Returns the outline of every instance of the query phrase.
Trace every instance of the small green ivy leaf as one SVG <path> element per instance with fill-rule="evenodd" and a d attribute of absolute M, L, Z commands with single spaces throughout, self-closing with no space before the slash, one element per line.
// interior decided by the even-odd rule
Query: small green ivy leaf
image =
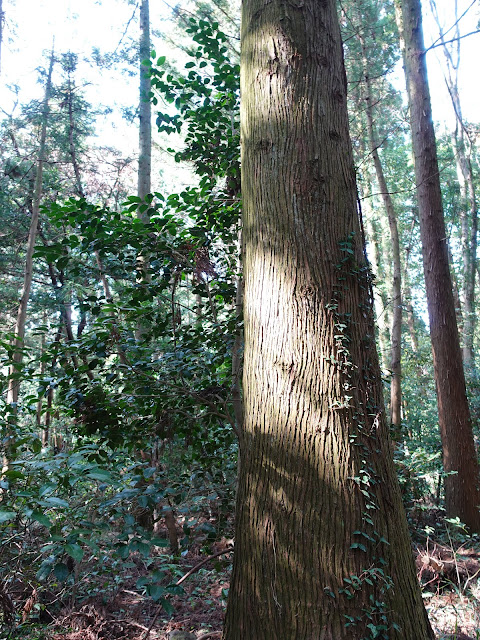
<path fill-rule="evenodd" d="M 155 601 L 158 601 L 164 593 L 165 591 L 163 587 L 159 585 L 155 584 L 150 584 L 152 585 L 148 585 L 147 590 L 148 595 Z"/>
<path fill-rule="evenodd" d="M 73 544 L 66 544 L 65 547 L 65 552 L 70 556 L 76 561 L 79 562 L 83 559 L 84 553 L 83 549 L 82 549 L 79 545 L 71 543 Z"/>
<path fill-rule="evenodd" d="M 17 516 L 16 512 L 10 511 L 0 511 L 0 524 L 7 521 L 12 520 Z"/>
<path fill-rule="evenodd" d="M 31 518 L 36 521 L 38 522 L 47 528 L 50 529 L 53 525 L 51 521 L 46 514 L 43 513 L 39 511 L 33 511 L 31 514 Z"/>
<path fill-rule="evenodd" d="M 170 602 L 164 598 L 161 598 L 160 602 L 163 608 L 168 615 L 172 615 L 174 612 L 174 608 Z"/>
<path fill-rule="evenodd" d="M 69 570 L 66 564 L 62 562 L 56 564 L 53 570 L 56 578 L 61 582 L 65 581 L 69 574 Z"/>

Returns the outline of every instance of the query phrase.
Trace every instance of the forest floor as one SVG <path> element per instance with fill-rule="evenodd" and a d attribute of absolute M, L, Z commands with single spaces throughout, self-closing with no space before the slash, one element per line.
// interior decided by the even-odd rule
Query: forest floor
<path fill-rule="evenodd" d="M 232 556 L 226 538 L 208 547 L 208 554 L 199 548 L 179 557 L 175 576 L 183 576 L 193 570 L 183 583 L 183 594 L 167 596 L 172 612 L 169 616 L 162 606 L 140 592 L 137 586 L 139 578 L 146 577 L 151 569 L 146 567 L 141 557 L 130 557 L 128 576 L 117 576 L 116 586 L 107 576 L 103 585 L 96 579 L 94 585 L 82 584 L 82 577 L 77 586 L 79 597 L 70 591 L 66 601 L 52 593 L 14 599 L 16 608 L 23 616 L 24 622 L 4 635 L 0 632 L 0 640 L 26 639 L 33 640 L 169 640 L 171 631 L 175 630 L 191 633 L 185 639 L 220 639 L 230 576 Z M 480 547 L 472 544 L 456 544 L 446 545 L 428 538 L 422 543 L 413 543 L 418 577 L 422 585 L 426 607 L 438 640 L 480 640 Z M 209 554 L 217 556 L 200 566 Z"/>

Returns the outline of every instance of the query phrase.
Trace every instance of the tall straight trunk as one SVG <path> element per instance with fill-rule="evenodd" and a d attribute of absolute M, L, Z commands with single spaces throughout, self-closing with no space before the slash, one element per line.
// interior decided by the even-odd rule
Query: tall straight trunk
<path fill-rule="evenodd" d="M 36 417 L 36 423 L 38 431 L 39 436 L 44 443 L 44 434 L 42 426 L 43 396 L 40 396 L 37 402 Z M 43 331 L 41 337 L 40 349 L 41 359 L 40 369 L 39 373 L 41 379 L 43 379 L 46 371 L 46 362 L 44 358 L 46 342 L 46 338 L 45 331 Z M 45 326 L 47 323 L 47 313 L 45 309 L 43 316 L 43 325 Z"/>
<path fill-rule="evenodd" d="M 137 194 L 141 201 L 138 208 L 137 216 L 146 225 L 150 219 L 148 212 L 148 203 L 144 200 L 151 191 L 151 106 L 150 102 L 151 80 L 144 61 L 149 60 L 151 51 L 150 38 L 149 0 L 141 0 L 140 5 L 139 74 L 140 78 L 139 93 L 139 149 L 138 172 L 138 185 Z M 149 281 L 149 257 L 147 252 L 140 252 L 137 258 L 137 280 L 139 284 L 147 285 Z M 141 340 L 144 333 L 144 327 L 141 317 L 136 326 L 136 340 Z"/>
<path fill-rule="evenodd" d="M 402 280 L 404 291 L 402 298 L 406 301 L 405 307 L 407 318 L 407 324 L 410 338 L 410 342 L 413 354 L 417 355 L 419 350 L 418 339 L 415 323 L 414 311 L 412 301 L 412 293 L 409 278 L 409 263 L 413 242 L 413 233 L 416 222 L 415 214 L 412 219 L 410 237 L 409 241 L 406 248 L 405 254 L 404 275 Z M 420 370 L 417 365 L 417 374 Z"/>
<path fill-rule="evenodd" d="M 444 470 L 448 474 L 445 478 L 445 497 L 447 516 L 458 517 L 473 531 L 480 531 L 480 500 L 479 471 L 466 392 L 463 365 L 456 319 L 440 184 L 436 145 L 427 75 L 422 26 L 421 4 L 419 0 L 401 0 L 401 11 L 397 12 L 404 41 L 404 61 L 410 113 L 424 270 L 438 407 L 440 429 L 442 441 Z"/>
<path fill-rule="evenodd" d="M 372 249 L 369 255 L 370 262 L 374 276 L 378 281 L 385 282 L 386 278 L 382 253 L 380 245 L 381 241 L 379 234 L 375 217 L 375 209 L 372 203 L 372 184 L 369 176 L 366 174 L 366 180 L 367 188 L 365 191 L 362 204 L 362 208 L 368 242 Z M 390 328 L 388 322 L 388 301 L 384 290 L 378 286 L 374 286 L 374 304 L 376 325 L 378 328 L 378 336 L 380 363 L 382 370 L 386 371 L 389 365 L 388 360 L 388 355 L 390 344 Z"/>
<path fill-rule="evenodd" d="M 42 427 L 41 423 L 41 413 L 43 406 L 43 399 L 40 399 L 37 414 L 38 418 L 39 418 L 38 423 L 41 428 L 41 435 L 42 447 L 48 447 L 51 442 L 51 435 L 50 430 L 54 393 L 54 389 L 52 385 L 49 385 L 47 392 L 47 399 L 44 423 Z M 62 327 L 63 323 L 61 323 L 54 340 L 54 344 L 60 343 L 62 332 Z M 52 371 L 54 370 L 58 356 L 54 355 L 53 359 L 50 366 Z M 42 368 L 46 364 L 42 362 Z M 38 416 L 39 411 L 40 412 L 40 416 Z"/>
<path fill-rule="evenodd" d="M 433 638 L 416 577 L 404 511 L 393 465 L 389 431 L 382 402 L 382 385 L 375 345 L 370 279 L 358 216 L 354 164 L 348 129 L 345 70 L 335 0 L 307 0 L 288 4 L 281 0 L 243 0 L 241 45 L 241 105 L 245 350 L 243 383 L 244 399 L 244 426 L 239 437 L 241 458 L 236 513 L 235 556 L 223 640 L 358 640 L 372 635 L 368 624 L 379 628 L 378 638 L 417 640 Z"/>
<path fill-rule="evenodd" d="M 447 248 L 449 265 L 452 281 L 452 289 L 453 293 L 457 324 L 457 327 L 460 333 L 463 329 L 464 324 L 463 311 L 460 295 L 459 286 L 457 277 L 455 269 L 452 251 L 447 237 Z"/>
<path fill-rule="evenodd" d="M 1 72 L 1 55 L 3 40 L 3 27 L 4 19 L 3 4 L 3 0 L 0 0 L 0 74 Z"/>
<path fill-rule="evenodd" d="M 149 60 L 151 51 L 150 40 L 149 0 L 141 0 L 140 9 L 140 37 L 139 48 L 140 70 L 139 69 L 140 81 L 139 122 L 139 151 L 138 174 L 138 196 L 142 201 L 151 191 L 151 108 L 150 101 L 151 81 L 143 61 Z M 148 222 L 148 215 L 144 213 L 140 213 L 140 218 Z"/>
<path fill-rule="evenodd" d="M 379 146 L 374 125 L 372 82 L 368 70 L 367 50 L 360 35 L 360 40 L 362 47 L 366 96 L 365 97 L 367 126 L 370 150 L 382 199 L 387 215 L 392 246 L 393 267 L 392 290 L 392 303 L 393 311 L 392 315 L 390 364 L 391 378 L 390 401 L 390 415 L 392 432 L 397 441 L 401 436 L 401 345 L 402 325 L 402 294 L 400 245 L 396 213 L 392 197 L 388 188 L 378 150 Z"/>
<path fill-rule="evenodd" d="M 478 229 L 477 206 L 471 159 L 466 152 L 465 142 L 461 134 L 463 122 L 454 135 L 454 145 L 457 168 L 457 174 L 461 189 L 462 196 L 461 213 L 462 252 L 464 272 L 463 283 L 463 355 L 464 363 L 471 367 L 474 363 L 474 337 L 476 321 L 475 306 L 475 277 L 477 257 L 477 243 Z"/>
<path fill-rule="evenodd" d="M 429 1 L 440 32 L 440 39 L 445 57 L 447 71 L 445 78 L 455 115 L 457 124 L 452 140 L 455 153 L 458 180 L 461 193 L 461 208 L 460 212 L 462 244 L 462 252 L 464 272 L 463 287 L 463 315 L 464 319 L 462 335 L 463 341 L 463 358 L 466 365 L 470 366 L 474 365 L 474 351 L 473 344 L 476 320 L 475 313 L 475 276 L 477 256 L 477 242 L 478 228 L 477 205 L 471 158 L 471 151 L 472 143 L 469 137 L 463 118 L 460 97 L 458 89 L 458 73 L 460 62 L 460 45 L 461 41 L 458 20 L 455 24 L 453 33 L 449 37 L 457 38 L 455 43 L 451 44 L 452 51 L 447 45 L 434 0 Z M 458 1 L 454 0 L 455 18 L 458 19 Z"/>
<path fill-rule="evenodd" d="M 23 359 L 23 347 L 28 303 L 30 295 L 33 273 L 33 256 L 37 234 L 40 205 L 42 193 L 42 182 L 47 128 L 49 113 L 49 101 L 51 93 L 51 83 L 54 61 L 54 53 L 52 49 L 48 74 L 45 89 L 45 93 L 42 110 L 42 120 L 37 167 L 32 206 L 32 212 L 26 250 L 24 280 L 18 308 L 13 342 L 14 352 L 10 368 L 6 403 L 16 405 L 18 401 L 20 379 L 16 377 L 20 372 Z"/>
<path fill-rule="evenodd" d="M 415 323 L 415 319 L 413 307 L 412 302 L 412 294 L 410 284 L 406 281 L 404 288 L 404 297 L 406 301 L 406 305 L 407 323 L 409 333 L 411 348 L 414 355 L 417 355 L 419 350 L 418 339 Z"/>

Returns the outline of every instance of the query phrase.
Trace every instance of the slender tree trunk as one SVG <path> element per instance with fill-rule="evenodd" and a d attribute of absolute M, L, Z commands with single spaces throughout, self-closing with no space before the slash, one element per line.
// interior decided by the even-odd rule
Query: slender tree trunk
<path fill-rule="evenodd" d="M 51 442 L 51 435 L 50 430 L 54 393 L 54 389 L 50 384 L 47 393 L 47 399 L 44 424 L 41 431 L 42 447 L 48 447 Z M 61 324 L 55 337 L 54 343 L 60 343 L 62 332 L 62 324 Z M 51 365 L 51 370 L 53 371 L 55 367 L 57 359 L 56 355 L 54 355 Z"/>
<path fill-rule="evenodd" d="M 1 73 L 1 55 L 3 40 L 3 27 L 4 19 L 3 4 L 3 0 L 0 0 L 0 75 Z"/>
<path fill-rule="evenodd" d="M 419 350 L 418 339 L 417 333 L 415 325 L 415 319 L 413 307 L 412 302 L 412 294 L 410 284 L 406 281 L 404 289 L 404 297 L 406 301 L 406 306 L 407 322 L 410 339 L 411 348 L 414 355 L 417 355 Z"/>
<path fill-rule="evenodd" d="M 364 194 L 362 208 L 364 215 L 367 237 L 372 249 L 369 255 L 373 273 L 375 277 L 375 282 L 379 281 L 384 282 L 386 278 L 381 252 L 380 241 L 376 220 L 374 219 L 375 213 L 371 200 L 372 196 L 371 181 L 367 179 L 368 193 Z M 374 302 L 376 325 L 378 328 L 378 338 L 380 353 L 380 363 L 383 371 L 386 371 L 388 366 L 388 356 L 390 341 L 390 336 L 388 322 L 388 302 L 383 289 L 375 283 L 374 290 Z"/>
<path fill-rule="evenodd" d="M 454 30 L 450 37 L 456 38 L 450 49 L 445 40 L 443 31 L 434 0 L 430 0 L 430 4 L 439 29 L 441 42 L 447 65 L 445 80 L 451 99 L 457 123 L 456 130 L 452 137 L 462 201 L 460 215 L 461 220 L 462 252 L 464 272 L 463 299 L 464 303 L 463 312 L 463 359 L 465 364 L 471 367 L 474 363 L 474 353 L 473 342 L 476 322 L 475 305 L 475 275 L 477 256 L 477 242 L 478 228 L 477 205 L 471 158 L 471 142 L 463 118 L 460 97 L 458 89 L 458 73 L 460 62 L 460 33 L 458 21 L 454 24 Z M 458 2 L 455 0 L 455 18 L 458 19 Z"/>
<path fill-rule="evenodd" d="M 438 406 L 440 431 L 442 440 L 444 469 L 448 474 L 445 479 L 445 496 L 447 516 L 458 517 L 473 531 L 480 531 L 480 504 L 479 471 L 465 386 L 465 380 L 456 319 L 442 201 L 435 139 L 428 83 L 422 27 L 421 5 L 419 0 L 402 0 L 399 29 L 403 28 L 405 69 L 410 108 L 410 112 L 424 269 Z"/>
<path fill-rule="evenodd" d="M 474 363 L 474 349 L 473 344 L 476 320 L 475 307 L 475 273 L 477 257 L 477 229 L 478 225 L 476 196 L 475 192 L 471 159 L 467 156 L 463 136 L 459 136 L 458 130 L 454 137 L 458 177 L 461 188 L 462 198 L 461 223 L 462 241 L 462 252 L 464 271 L 463 298 L 463 359 L 465 364 L 471 367 Z"/>
<path fill-rule="evenodd" d="M 139 50 L 140 68 L 139 72 L 140 78 L 139 127 L 139 155 L 138 178 L 138 197 L 143 201 L 147 195 L 151 192 L 151 107 L 150 102 L 151 82 L 144 61 L 149 60 L 151 51 L 150 38 L 149 0 L 141 0 L 140 9 L 140 39 Z M 150 219 L 147 214 L 141 212 L 138 216 L 146 222 Z"/>
<path fill-rule="evenodd" d="M 413 233 L 416 222 L 415 213 L 412 218 L 410 237 L 405 253 L 404 278 L 403 276 L 404 290 L 404 294 L 402 297 L 406 302 L 405 306 L 407 317 L 407 323 L 410 339 L 411 346 L 413 354 L 418 354 L 419 349 L 417 331 L 416 332 L 414 311 L 412 301 L 412 295 L 409 277 L 409 263 L 413 241 Z M 417 367 L 417 373 L 421 370 Z"/>
<path fill-rule="evenodd" d="M 360 37 L 363 55 L 366 96 L 365 95 L 367 125 L 370 150 L 372 156 L 380 192 L 387 215 L 391 238 L 393 262 L 392 297 L 393 315 L 391 333 L 391 347 L 390 368 L 391 374 L 390 413 L 392 432 L 397 441 L 401 436 L 401 347 L 402 325 L 402 295 L 400 245 L 396 213 L 392 198 L 388 188 L 378 150 L 378 142 L 374 126 L 372 82 L 368 70 L 367 52 L 362 38 Z"/>
<path fill-rule="evenodd" d="M 447 237 L 447 247 L 449 267 L 451 275 L 452 283 L 452 290 L 453 294 L 457 325 L 459 332 L 463 330 L 464 323 L 464 319 L 462 306 L 459 289 L 458 281 L 451 249 L 450 244 Z"/>
<path fill-rule="evenodd" d="M 42 414 L 43 404 L 43 396 L 39 396 L 37 403 L 36 416 L 36 422 L 39 436 L 43 442 Z M 41 355 L 40 373 L 40 377 L 43 379 L 46 369 L 46 363 L 43 357 L 45 352 L 46 338 L 45 331 L 43 331 L 41 337 L 40 351 Z M 47 313 L 45 309 L 43 316 L 43 324 L 46 325 L 47 321 Z"/>
<path fill-rule="evenodd" d="M 138 185 L 137 194 L 141 201 L 137 216 L 145 223 L 149 223 L 148 204 L 144 202 L 146 197 L 151 191 L 151 106 L 150 101 L 151 81 L 144 62 L 150 59 L 150 53 L 151 49 L 150 40 L 149 0 L 141 0 L 140 9 L 139 72 L 140 79 L 139 96 L 139 149 L 138 172 Z M 148 256 L 141 254 L 138 258 L 138 281 L 148 281 Z"/>
<path fill-rule="evenodd" d="M 20 381 L 16 376 L 20 373 L 23 357 L 23 347 L 28 304 L 33 276 L 33 256 L 37 234 L 40 205 L 42 193 L 42 181 L 48 119 L 49 115 L 49 102 L 51 91 L 51 83 L 54 61 L 54 53 L 52 49 L 49 69 L 45 89 L 45 95 L 42 110 L 42 120 L 37 169 L 34 190 L 32 212 L 30 227 L 26 250 L 24 281 L 19 304 L 14 332 L 15 336 L 13 345 L 14 349 L 13 362 L 9 370 L 9 376 L 7 395 L 7 404 L 17 405 Z"/>
<path fill-rule="evenodd" d="M 139 91 L 139 149 L 138 172 L 138 185 L 137 194 L 140 201 L 136 216 L 145 224 L 149 223 L 150 217 L 148 211 L 148 203 L 145 199 L 151 191 L 151 106 L 150 101 L 151 83 L 149 73 L 144 62 L 150 59 L 151 48 L 150 39 L 149 0 L 141 0 L 140 7 L 139 69 L 140 82 Z M 142 251 L 137 257 L 137 282 L 146 286 L 149 281 L 149 257 L 147 251 Z M 144 333 L 144 326 L 140 317 L 136 329 L 136 339 L 141 340 Z"/>
<path fill-rule="evenodd" d="M 335 0 L 309 0 L 287 4 L 281 0 L 243 0 L 241 76 L 242 177 L 245 293 L 244 426 L 240 439 L 241 460 L 236 515 L 235 557 L 223 640 L 359 640 L 370 634 L 369 623 L 384 629 L 379 636 L 393 640 L 421 640 L 433 638 L 417 582 L 382 400 L 382 385 L 375 346 L 370 277 L 359 224 L 353 157 L 348 132 L 345 73 Z"/>

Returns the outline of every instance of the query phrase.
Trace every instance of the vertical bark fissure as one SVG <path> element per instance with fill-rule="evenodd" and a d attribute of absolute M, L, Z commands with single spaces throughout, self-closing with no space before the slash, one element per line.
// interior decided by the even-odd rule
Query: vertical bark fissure
<path fill-rule="evenodd" d="M 439 176 L 436 145 L 427 75 L 422 26 L 421 4 L 419 0 L 402 0 L 397 12 L 404 41 L 404 62 L 409 100 L 412 137 L 424 270 L 438 407 L 439 423 L 442 441 L 444 470 L 449 474 L 445 479 L 445 500 L 448 517 L 457 517 L 475 532 L 480 530 L 480 500 L 479 473 L 469 408 L 466 395 L 464 372 L 455 312 L 455 308 L 449 264 L 447 241 Z"/>
<path fill-rule="evenodd" d="M 240 434 L 243 428 L 243 405 L 241 391 L 241 380 L 243 369 L 243 355 L 242 351 L 243 341 L 243 337 L 241 327 L 241 321 L 243 305 L 243 281 L 240 275 L 237 280 L 237 285 L 235 305 L 235 309 L 237 321 L 237 326 L 232 353 L 232 402 L 237 433 Z"/>

